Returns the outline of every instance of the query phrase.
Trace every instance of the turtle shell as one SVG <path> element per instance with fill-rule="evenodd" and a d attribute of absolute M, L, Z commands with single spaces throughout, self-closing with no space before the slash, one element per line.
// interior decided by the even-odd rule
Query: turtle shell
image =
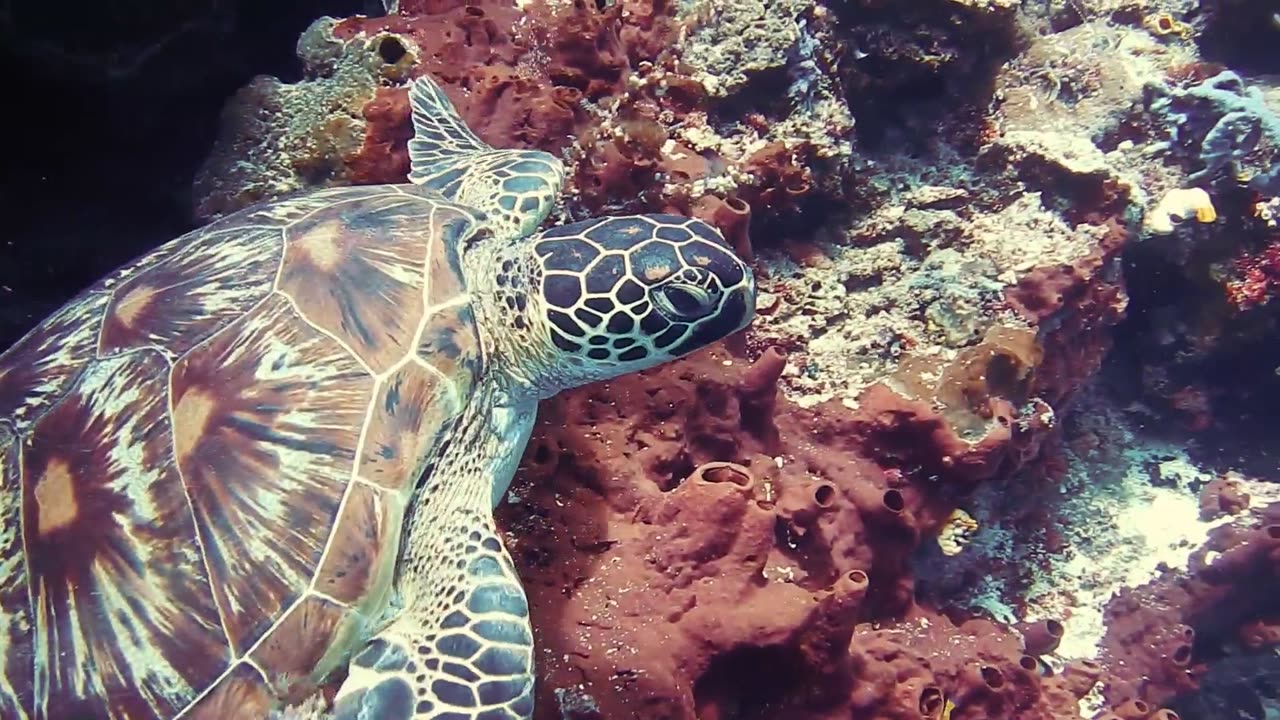
<path fill-rule="evenodd" d="M 481 371 L 480 347 L 456 249 L 483 228 L 477 214 L 413 185 L 335 189 L 249 208 L 163 246 L 81 294 L 0 357 L 0 718 L 169 718 L 188 708 L 187 717 L 263 717 L 274 698 L 304 695 L 373 630 L 368 625 L 387 605 L 408 496 L 448 436 Z"/>

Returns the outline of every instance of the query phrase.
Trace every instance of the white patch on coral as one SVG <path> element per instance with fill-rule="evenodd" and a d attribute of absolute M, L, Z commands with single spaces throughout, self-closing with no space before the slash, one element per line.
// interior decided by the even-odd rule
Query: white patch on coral
<path fill-rule="evenodd" d="M 1216 478 L 1217 472 L 1196 466 L 1181 446 L 1139 440 L 1129 429 L 1116 424 L 1107 439 L 1128 441 L 1119 455 L 1123 465 L 1108 472 L 1105 462 L 1078 457 L 1063 488 L 1058 514 L 1066 545 L 1062 552 L 1049 558 L 1048 569 L 1036 582 L 1026 602 L 1029 617 L 1060 617 L 1066 630 L 1057 654 L 1065 660 L 1096 657 L 1105 630 L 1103 612 L 1106 604 L 1117 592 L 1142 585 L 1156 578 L 1162 569 L 1185 570 L 1191 552 L 1204 544 L 1211 529 L 1238 519 L 1232 515 L 1205 522 L 1199 518 L 1198 487 Z M 1255 495 L 1267 492 L 1259 483 L 1244 482 L 1247 491 Z M 1108 421 L 1123 422 L 1114 415 Z"/>
<path fill-rule="evenodd" d="M 982 581 L 965 589 L 957 602 L 1011 625 L 1014 607 L 1020 609 L 1020 620 L 1059 619 L 1066 629 L 1061 643 L 1049 661 L 1056 666 L 1072 660 L 1097 658 L 1106 629 L 1104 609 L 1116 594 L 1154 580 L 1161 572 L 1186 570 L 1190 555 L 1206 542 L 1210 530 L 1225 524 L 1250 521 L 1247 513 L 1204 521 L 1200 519 L 1199 490 L 1224 470 L 1197 465 L 1181 443 L 1143 437 L 1133 417 L 1095 397 L 1082 397 L 1067 441 L 1069 470 L 1055 497 L 1043 497 L 1055 525 L 1027 535 L 1000 523 L 1001 514 L 1010 510 L 1001 503 L 1000 488 L 986 488 L 973 500 L 981 528 L 963 555 L 947 559 L 932 570 L 943 585 L 965 567 L 985 568 Z M 1280 500 L 1280 484 L 1236 476 L 1255 508 Z M 1093 692 L 1081 701 L 1082 717 L 1090 717 L 1101 708 L 1101 697 Z M 1047 541 L 1050 531 L 1060 535 L 1054 544 Z"/>
<path fill-rule="evenodd" d="M 1070 541 L 1062 558 L 1052 559 L 1049 573 L 1038 583 L 1043 592 L 1028 599 L 1029 613 L 1040 616 L 1060 616 L 1066 630 L 1057 654 L 1066 659 L 1095 657 L 1104 633 L 1103 612 L 1106 602 L 1121 589 L 1136 587 L 1155 578 L 1161 565 L 1174 569 L 1185 569 L 1190 551 L 1204 542 L 1215 523 L 1200 522 L 1197 495 L 1187 487 L 1193 481 L 1210 482 L 1213 474 L 1194 468 L 1178 448 L 1129 448 L 1123 455 L 1129 461 L 1120 477 L 1099 483 L 1089 483 L 1089 468 L 1074 468 L 1064 494 L 1061 518 L 1068 523 L 1061 529 Z M 1175 487 L 1154 487 L 1145 467 L 1154 462 L 1159 480 L 1176 483 Z M 1159 463 L 1152 458 L 1175 452 L 1180 457 Z"/>

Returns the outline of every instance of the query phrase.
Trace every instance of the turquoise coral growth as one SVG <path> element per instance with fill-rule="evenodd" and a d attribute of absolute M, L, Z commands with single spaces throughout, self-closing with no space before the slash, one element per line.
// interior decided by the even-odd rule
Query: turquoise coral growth
<path fill-rule="evenodd" d="M 1242 163 L 1247 155 L 1253 152 L 1264 137 L 1273 148 L 1280 148 L 1280 118 L 1267 106 L 1259 89 L 1248 85 L 1234 72 L 1224 71 L 1184 90 L 1174 90 L 1163 84 L 1153 83 L 1147 86 L 1146 106 L 1149 111 L 1162 119 L 1170 130 L 1174 142 L 1181 146 L 1198 146 L 1196 153 L 1203 167 L 1189 176 L 1190 183 L 1196 184 L 1208 181 L 1225 167 Z M 1249 187 L 1267 196 L 1280 195 L 1280 161 L 1273 160 L 1269 169 L 1258 173 L 1249 179 Z"/>

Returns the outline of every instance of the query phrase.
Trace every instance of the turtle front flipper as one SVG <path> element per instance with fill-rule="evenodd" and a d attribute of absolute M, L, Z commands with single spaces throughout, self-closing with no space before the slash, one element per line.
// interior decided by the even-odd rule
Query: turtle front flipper
<path fill-rule="evenodd" d="M 448 565 L 465 564 L 465 573 L 457 586 L 447 586 L 452 595 L 439 604 L 431 602 L 419 605 L 410 597 L 410 604 L 391 626 L 376 636 L 350 663 L 348 676 L 336 699 L 334 717 L 340 720 L 375 718 L 382 720 L 420 720 L 443 717 L 462 719 L 527 720 L 533 711 L 533 641 L 526 598 L 511 561 L 490 520 L 465 532 L 463 554 Z M 431 589 L 446 593 L 446 587 Z"/>
<path fill-rule="evenodd" d="M 436 190 L 449 199 L 469 205 L 486 213 L 498 234 L 510 238 L 525 235 L 536 229 L 550 213 L 560 193 L 565 174 L 563 162 L 548 153 L 534 150 L 498 150 L 484 142 L 469 129 L 440 87 L 427 75 L 415 79 L 409 90 L 414 136 L 408 143 L 411 182 Z"/>
<path fill-rule="evenodd" d="M 404 534 L 397 589 L 401 608 L 392 621 L 353 657 L 335 701 L 335 717 L 341 720 L 529 720 L 533 710 L 533 642 L 528 603 L 513 563 L 496 530 L 492 510 L 510 483 L 532 429 L 537 406 L 531 399 L 512 403 L 495 383 L 479 387 L 433 468 L 424 472 Z"/>

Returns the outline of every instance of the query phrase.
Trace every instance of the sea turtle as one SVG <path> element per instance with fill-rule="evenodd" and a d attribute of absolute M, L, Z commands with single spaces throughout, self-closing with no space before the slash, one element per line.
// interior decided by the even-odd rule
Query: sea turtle
<path fill-rule="evenodd" d="M 507 489 L 530 434 L 538 401 L 561 390 L 647 368 L 688 353 L 747 326 L 755 313 L 753 276 L 712 227 L 688 218 L 663 214 L 592 219 L 536 232 L 562 189 L 563 165 L 544 152 L 494 149 L 472 134 L 435 82 L 423 76 L 409 87 L 415 137 L 410 141 L 411 183 L 335 188 L 246 208 L 170 242 L 99 282 L 55 313 L 0 357 L 0 718 L 15 719 L 263 718 L 345 669 L 334 707 L 337 717 L 388 720 L 517 720 L 532 716 L 533 648 L 526 598 L 491 513 Z"/>

